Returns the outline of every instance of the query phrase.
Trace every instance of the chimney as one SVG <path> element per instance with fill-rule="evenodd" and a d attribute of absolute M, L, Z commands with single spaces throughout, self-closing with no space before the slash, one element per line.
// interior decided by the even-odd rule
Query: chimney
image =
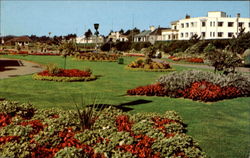
<path fill-rule="evenodd" d="M 237 13 L 237 18 L 240 18 L 240 13 Z"/>
<path fill-rule="evenodd" d="M 186 14 L 185 19 L 190 19 L 190 15 Z"/>
<path fill-rule="evenodd" d="M 154 26 L 150 26 L 150 30 L 152 33 L 155 29 L 155 27 Z"/>

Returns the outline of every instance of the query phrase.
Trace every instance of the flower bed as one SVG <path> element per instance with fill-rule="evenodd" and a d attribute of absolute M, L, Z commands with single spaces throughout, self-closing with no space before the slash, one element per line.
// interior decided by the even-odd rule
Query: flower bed
<path fill-rule="evenodd" d="M 160 96 L 181 97 L 188 98 L 194 100 L 198 100 L 207 102 L 210 101 L 215 101 L 240 97 L 250 96 L 250 81 L 249 77 L 241 74 L 232 74 L 228 76 L 217 74 L 211 72 L 193 71 L 187 71 L 185 72 L 181 72 L 179 73 L 175 72 L 171 74 L 160 77 L 157 81 L 158 83 L 153 85 L 143 86 L 138 87 L 127 91 L 127 95 L 137 95 L 156 96 Z"/>
<path fill-rule="evenodd" d="M 137 54 L 127 53 L 123 56 L 137 57 L 145 57 L 145 55 L 143 54 Z"/>
<path fill-rule="evenodd" d="M 168 59 L 170 59 L 174 61 L 184 61 L 194 63 L 204 63 L 204 60 L 202 58 L 198 58 L 192 57 L 184 58 L 172 56 L 168 57 Z"/>
<path fill-rule="evenodd" d="M 173 111 L 168 111 L 164 114 L 148 113 L 130 114 L 124 113 L 114 108 L 103 109 L 101 112 L 93 111 L 94 115 L 97 116 L 91 129 L 80 130 L 80 122 L 77 111 L 70 110 L 66 111 L 55 109 L 35 109 L 31 104 L 24 104 L 20 105 L 15 102 L 10 102 L 4 101 L 0 103 L 0 116 L 9 116 L 7 120 L 11 120 L 6 122 L 1 118 L 2 124 L 4 121 L 5 126 L 0 126 L 0 152 L 2 157 L 27 157 L 40 158 L 44 157 L 48 158 L 57 157 L 88 157 L 92 158 L 117 157 L 132 157 L 147 158 L 152 157 L 156 158 L 165 157 L 177 157 L 183 155 L 180 157 L 205 157 L 198 144 L 189 136 L 184 133 L 185 129 L 182 119 Z M 34 111 L 28 114 L 25 111 Z"/>
<path fill-rule="evenodd" d="M 49 53 L 35 52 L 30 53 L 27 51 L 22 51 L 8 50 L 0 50 L 0 54 L 4 54 L 17 55 L 36 55 L 43 56 L 41 55 L 52 56 L 58 56 L 61 54 L 59 53 L 55 53 L 47 52 Z"/>
<path fill-rule="evenodd" d="M 135 61 L 134 61 L 130 64 L 125 67 L 126 69 L 140 71 L 145 71 L 160 72 L 169 71 L 173 71 L 168 63 L 163 63 L 150 60 L 150 59 L 139 58 Z M 145 61 L 148 60 L 150 61 Z"/>
<path fill-rule="evenodd" d="M 45 70 L 39 73 L 33 75 L 33 78 L 37 80 L 42 80 L 57 81 L 64 82 L 81 81 L 86 81 L 95 80 L 97 76 L 91 75 L 91 72 L 79 70 L 77 69 L 58 69 L 57 72 L 53 73 L 49 72 L 49 70 Z"/>
<path fill-rule="evenodd" d="M 76 54 L 75 57 L 78 61 L 79 60 L 96 61 L 104 61 L 115 62 L 117 61 L 119 56 L 115 54 L 111 54 L 99 53 L 83 53 L 81 54 Z"/>

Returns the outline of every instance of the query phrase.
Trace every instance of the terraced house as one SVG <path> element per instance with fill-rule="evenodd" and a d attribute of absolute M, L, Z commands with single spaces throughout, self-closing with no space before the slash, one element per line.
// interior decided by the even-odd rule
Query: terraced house
<path fill-rule="evenodd" d="M 225 14 L 227 13 L 220 11 L 211 11 L 210 13 L 209 11 L 207 17 L 195 17 L 191 18 L 188 14 L 185 18 L 171 23 L 171 29 L 176 30 L 178 30 L 178 40 L 189 40 L 195 33 L 203 39 L 225 39 L 232 38 L 234 35 L 236 38 L 241 29 L 244 29 L 244 33 L 250 31 L 250 18 L 244 18 L 240 17 L 240 13 L 237 14 L 236 17 L 232 17 Z"/>

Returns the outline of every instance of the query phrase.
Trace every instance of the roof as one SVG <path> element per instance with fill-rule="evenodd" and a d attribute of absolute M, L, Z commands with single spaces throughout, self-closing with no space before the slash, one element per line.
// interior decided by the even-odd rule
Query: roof
<path fill-rule="evenodd" d="M 147 31 L 144 31 L 134 36 L 137 37 L 141 37 L 149 35 L 151 32 L 150 30 L 145 30 Z"/>
<path fill-rule="evenodd" d="M 13 38 L 6 42 L 28 42 L 32 41 L 29 37 L 25 36 L 20 36 L 22 37 L 17 37 Z"/>
<path fill-rule="evenodd" d="M 158 28 L 156 29 L 152 32 L 151 31 L 150 35 L 161 35 L 162 31 L 163 30 L 167 30 L 171 28 Z"/>

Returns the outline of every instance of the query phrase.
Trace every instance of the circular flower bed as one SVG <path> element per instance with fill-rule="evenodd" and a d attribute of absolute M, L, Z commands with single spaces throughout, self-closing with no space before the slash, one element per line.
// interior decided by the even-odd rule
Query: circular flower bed
<path fill-rule="evenodd" d="M 131 64 L 127 65 L 126 69 L 138 71 L 145 71 L 160 72 L 169 71 L 173 71 L 168 63 L 164 62 L 159 62 L 153 61 L 150 59 L 138 58 L 137 60 L 132 62 Z"/>
<path fill-rule="evenodd" d="M 78 61 L 79 60 L 96 61 L 102 61 L 115 62 L 117 61 L 119 56 L 115 54 L 98 53 L 83 53 L 81 54 L 76 54 L 75 57 Z"/>
<path fill-rule="evenodd" d="M 94 119 L 91 122 L 91 128 L 85 128 L 82 130 L 82 123 L 78 112 L 74 110 L 69 110 L 65 111 L 57 109 L 35 109 L 31 104 L 24 104 L 20 105 L 15 102 L 4 101 L 0 103 L 0 152 L 2 157 L 30 157 L 34 158 L 73 157 L 106 158 L 115 157 L 132 157 L 147 158 L 152 157 L 156 158 L 165 157 L 203 157 L 207 156 L 201 150 L 198 144 L 189 136 L 185 134 L 186 129 L 180 116 L 175 111 L 166 111 L 165 114 L 149 113 L 129 114 L 111 107 L 99 111 L 93 110 L 92 113 Z M 89 116 L 84 118 L 87 120 Z"/>
<path fill-rule="evenodd" d="M 57 81 L 64 82 L 81 81 L 86 81 L 95 80 L 96 78 L 96 76 L 92 75 L 91 72 L 87 71 L 84 71 L 76 69 L 58 69 L 58 71 L 56 72 L 51 72 L 48 70 L 46 70 L 44 71 L 33 75 L 33 78 L 37 80 L 42 80 Z"/>
<path fill-rule="evenodd" d="M 156 96 L 160 96 L 181 97 L 188 98 L 194 100 L 198 100 L 208 102 L 216 101 L 220 100 L 233 98 L 240 97 L 250 96 L 250 82 L 249 77 L 242 74 L 231 74 L 227 76 L 219 74 L 215 74 L 211 72 L 193 71 L 185 71 L 181 72 L 176 72 L 161 77 L 156 81 L 159 83 L 153 85 L 141 86 L 134 89 L 127 90 L 127 95 L 137 95 Z"/>

